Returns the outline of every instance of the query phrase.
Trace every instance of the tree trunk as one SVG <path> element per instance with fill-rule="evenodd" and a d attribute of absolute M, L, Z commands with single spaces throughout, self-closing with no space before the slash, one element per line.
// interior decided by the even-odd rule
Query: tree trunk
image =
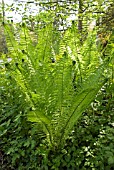
<path fill-rule="evenodd" d="M 80 41 L 82 45 L 82 38 L 83 40 L 82 33 L 82 28 L 83 30 L 82 21 L 83 20 L 82 15 L 83 12 L 82 7 L 83 5 L 82 0 L 79 0 L 79 4 L 78 15 L 78 29 L 80 36 Z"/>

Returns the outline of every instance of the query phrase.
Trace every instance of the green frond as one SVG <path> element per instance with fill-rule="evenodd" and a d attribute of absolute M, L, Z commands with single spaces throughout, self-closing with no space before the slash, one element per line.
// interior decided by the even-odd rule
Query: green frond
<path fill-rule="evenodd" d="M 35 111 L 31 111 L 27 114 L 28 118 L 29 121 L 34 122 L 40 123 L 45 122 L 43 123 L 48 125 L 50 122 L 49 118 L 46 116 L 45 115 L 45 114 L 37 110 L 33 110 Z"/>
<path fill-rule="evenodd" d="M 101 80 L 103 68 L 102 67 L 98 69 L 97 70 L 95 74 L 90 76 L 84 83 L 80 89 L 78 91 L 76 95 L 75 93 L 72 97 L 72 100 L 70 104 L 70 107 L 66 109 L 62 115 L 61 116 L 59 120 L 60 128 L 59 128 L 57 133 L 59 134 L 60 133 L 59 139 L 61 144 L 68 135 L 70 131 L 73 127 L 82 113 L 89 105 L 94 99 L 96 95 L 102 86 L 105 82 L 102 80 Z M 95 84 L 96 80 L 98 82 L 99 82 L 95 87 Z"/>

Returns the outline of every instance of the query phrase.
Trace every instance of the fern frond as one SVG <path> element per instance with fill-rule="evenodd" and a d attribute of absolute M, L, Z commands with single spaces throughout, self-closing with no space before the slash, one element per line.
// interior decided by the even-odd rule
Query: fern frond
<path fill-rule="evenodd" d="M 94 75 L 90 76 L 84 83 L 76 95 L 73 96 L 73 99 L 71 103 L 71 107 L 69 107 L 69 109 L 64 112 L 64 114 L 60 117 L 60 121 L 59 122 L 61 126 L 60 131 L 61 132 L 57 132 L 61 134 L 60 141 L 61 144 L 64 140 L 68 135 L 68 134 L 74 125 L 75 124 L 82 113 L 89 105 L 94 99 L 99 90 L 104 83 L 104 81 L 100 78 L 102 77 L 101 74 L 102 76 L 103 67 L 101 68 L 99 68 Z M 95 87 L 95 83 L 96 81 L 99 82 L 97 85 Z M 101 79 L 100 82 L 99 79 Z"/>

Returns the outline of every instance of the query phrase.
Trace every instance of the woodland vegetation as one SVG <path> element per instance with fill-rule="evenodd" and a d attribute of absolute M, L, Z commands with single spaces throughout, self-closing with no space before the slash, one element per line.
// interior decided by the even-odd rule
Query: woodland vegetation
<path fill-rule="evenodd" d="M 1 5 L 0 26 L 0 170 L 78 170 L 114 170 L 114 3 L 110 0 L 96 0 L 92 1 L 88 0 L 47 0 L 43 1 L 37 0 L 32 1 L 27 1 L 25 4 L 22 21 L 16 24 L 11 18 L 5 17 L 5 12 L 13 9 L 19 11 L 19 7 L 15 9 L 14 3 L 9 7 L 2 1 Z M 37 6 L 40 11 L 35 15 L 27 15 L 27 9 L 32 2 Z M 20 6 L 24 5 L 19 2 Z"/>

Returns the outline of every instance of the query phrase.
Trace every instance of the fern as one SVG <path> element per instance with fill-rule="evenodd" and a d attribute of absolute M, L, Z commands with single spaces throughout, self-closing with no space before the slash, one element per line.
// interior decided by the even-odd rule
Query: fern
<path fill-rule="evenodd" d="M 55 44 L 52 43 L 55 35 L 54 29 L 51 23 L 47 23 L 46 27 L 38 30 L 38 43 L 34 46 L 32 41 L 30 37 L 30 31 L 24 26 L 20 32 L 20 36 L 18 42 L 13 36 L 8 25 L 6 28 L 6 32 L 7 40 L 8 44 L 12 47 L 10 53 L 12 58 L 10 71 L 12 79 L 16 81 L 17 84 L 25 95 L 25 101 L 30 103 L 30 110 L 27 115 L 29 121 L 36 123 L 41 127 L 47 136 L 50 146 L 59 148 L 57 147 L 63 146 L 65 140 L 68 136 L 71 130 L 84 110 L 85 110 L 94 99 L 100 89 L 104 83 L 104 77 L 102 77 L 105 66 L 104 63 L 102 66 L 100 63 L 96 66 L 94 59 L 89 60 L 97 54 L 95 53 L 88 53 L 88 49 L 86 49 L 87 44 L 80 48 L 79 39 L 73 37 L 75 33 L 71 30 L 67 30 L 64 34 L 63 38 L 59 41 L 59 50 L 55 51 Z M 51 63 L 50 57 L 55 53 L 56 58 L 57 51 L 59 51 L 59 57 L 56 63 Z M 76 89 L 74 89 L 73 82 L 73 77 L 75 73 L 76 79 L 74 80 L 77 85 Z M 72 59 L 71 54 L 77 62 L 75 66 L 72 65 Z M 89 71 L 86 70 L 86 67 L 92 65 L 93 65 Z M 95 47 L 90 42 L 89 48 L 91 46 L 93 51 Z M 87 42 L 92 38 L 88 37 Z M 60 38 L 59 33 L 56 38 Z M 77 82 L 83 78 L 83 81 Z M 83 54 L 85 58 L 83 60 Z"/>

